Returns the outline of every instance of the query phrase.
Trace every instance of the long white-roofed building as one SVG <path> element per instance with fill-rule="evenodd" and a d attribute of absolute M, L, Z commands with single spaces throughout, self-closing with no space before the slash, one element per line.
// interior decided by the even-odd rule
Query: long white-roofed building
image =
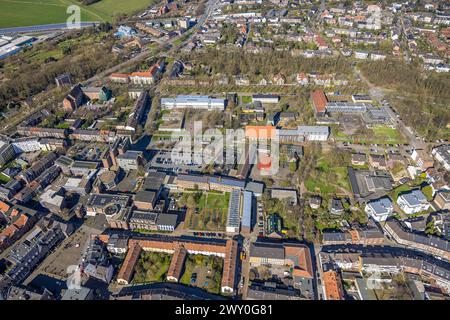
<path fill-rule="evenodd" d="M 161 107 L 168 110 L 175 109 L 198 109 L 211 111 L 215 110 L 220 111 L 224 111 L 226 104 L 226 99 L 214 98 L 208 96 L 198 95 L 179 95 L 174 98 L 161 98 Z"/>

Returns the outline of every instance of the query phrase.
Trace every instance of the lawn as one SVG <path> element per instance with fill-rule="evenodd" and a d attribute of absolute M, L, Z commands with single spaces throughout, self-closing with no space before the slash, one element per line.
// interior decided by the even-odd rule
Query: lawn
<path fill-rule="evenodd" d="M 254 100 L 252 100 L 252 96 L 241 96 L 241 102 L 244 104 L 250 103 Z"/>
<path fill-rule="evenodd" d="M 166 276 L 170 263 L 171 259 L 171 255 L 162 253 L 150 252 L 143 252 L 136 265 L 134 274 L 133 283 L 139 283 L 158 282 L 165 281 Z"/>
<path fill-rule="evenodd" d="M 305 186 L 309 192 L 319 192 L 323 194 L 339 193 L 338 187 L 348 190 L 350 190 L 349 180 L 348 179 L 347 168 L 342 166 L 330 166 L 330 165 L 325 157 L 319 159 L 316 167 L 314 172 L 313 172 L 306 178 L 304 182 Z"/>
<path fill-rule="evenodd" d="M 395 203 L 397 200 L 399 195 L 403 193 L 407 193 L 407 192 L 411 191 L 411 187 L 406 184 L 404 184 L 397 187 L 393 190 L 391 192 L 391 196 Z"/>
<path fill-rule="evenodd" d="M 225 229 L 230 193 L 218 193 L 204 192 L 199 200 L 197 205 L 198 213 L 193 213 L 190 217 L 188 224 L 190 229 L 197 230 L 222 231 Z"/>
<path fill-rule="evenodd" d="M 66 12 L 68 6 L 76 2 L 77 1 L 73 1 L 48 0 L 44 1 L 34 0 L 0 0 L 0 28 L 1 28 L 36 25 L 65 22 L 69 16 Z M 93 21 L 104 20 L 95 13 L 85 9 L 81 6 L 81 17 L 83 21 Z"/>
<path fill-rule="evenodd" d="M 375 143 L 400 144 L 405 142 L 405 140 L 397 129 L 385 126 L 376 126 L 371 129 L 374 133 L 374 137 Z"/>
<path fill-rule="evenodd" d="M 373 132 L 364 136 L 359 136 L 349 135 L 342 131 L 337 128 L 333 128 L 332 131 L 334 136 L 337 141 L 346 142 L 356 143 L 383 144 L 402 144 L 406 142 L 404 138 L 401 134 L 397 129 L 385 126 L 375 126 L 369 130 Z"/>
<path fill-rule="evenodd" d="M 155 0 L 129 0 L 125 1 L 109 0 L 103 0 L 89 6 L 82 5 L 76 0 L 0 0 L 0 28 L 37 25 L 43 24 L 60 23 L 65 22 L 70 15 L 66 13 L 68 6 L 75 4 L 81 7 L 81 19 L 84 21 L 111 21 L 114 16 L 119 13 L 131 13 L 149 6 L 155 2 Z"/>

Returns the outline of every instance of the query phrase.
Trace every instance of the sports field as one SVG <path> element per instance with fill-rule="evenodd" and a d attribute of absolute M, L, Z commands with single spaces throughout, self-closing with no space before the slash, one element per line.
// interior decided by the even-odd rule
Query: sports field
<path fill-rule="evenodd" d="M 137 10 L 144 9 L 152 4 L 157 0 L 102 0 L 89 6 L 81 5 L 77 0 L 0 0 L 0 28 L 59 23 L 65 22 L 69 16 L 66 12 L 68 6 L 75 4 L 81 7 L 81 17 L 82 21 L 111 21 L 114 15 L 121 13 L 131 13 Z"/>

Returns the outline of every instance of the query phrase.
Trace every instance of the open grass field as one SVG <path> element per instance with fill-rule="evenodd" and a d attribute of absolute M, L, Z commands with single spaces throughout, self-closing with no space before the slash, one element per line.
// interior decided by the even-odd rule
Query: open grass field
<path fill-rule="evenodd" d="M 198 208 L 198 213 L 193 213 L 190 218 L 187 224 L 190 229 L 197 230 L 220 231 L 224 231 L 226 222 L 230 193 L 223 193 L 204 192 L 201 197 L 198 203 L 197 210 Z"/>
<path fill-rule="evenodd" d="M 397 129 L 386 126 L 378 125 L 371 128 L 371 132 L 365 136 L 361 136 L 349 135 L 342 131 L 336 128 L 332 130 L 336 140 L 343 142 L 359 143 L 380 144 L 402 144 L 407 142 Z"/>
<path fill-rule="evenodd" d="M 81 10 L 81 19 L 84 21 L 111 21 L 116 14 L 123 13 L 132 13 L 138 10 L 143 9 L 153 4 L 157 0 L 129 0 L 125 1 L 111 0 L 102 0 L 89 6 L 82 5 L 75 0 L 0 0 L 0 28 L 27 26 L 65 22 L 69 16 L 66 12 L 68 6 L 75 4 L 80 6 Z"/>
<path fill-rule="evenodd" d="M 350 184 L 348 179 L 347 168 L 342 166 L 330 166 L 327 159 L 324 157 L 319 159 L 316 167 L 314 172 L 313 172 L 306 178 L 304 182 L 308 192 L 318 192 L 324 194 L 339 193 L 340 189 L 350 190 Z"/>
<path fill-rule="evenodd" d="M 381 141 L 385 141 L 385 143 L 390 144 L 396 144 L 405 143 L 406 141 L 398 130 L 394 128 L 383 126 L 377 126 L 372 128 L 372 130 L 374 133 L 374 139 L 379 142 Z"/>

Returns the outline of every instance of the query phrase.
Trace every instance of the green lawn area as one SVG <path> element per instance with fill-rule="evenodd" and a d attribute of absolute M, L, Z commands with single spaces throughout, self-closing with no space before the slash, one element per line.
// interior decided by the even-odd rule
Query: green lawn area
<path fill-rule="evenodd" d="M 350 186 L 347 173 L 347 167 L 338 166 L 334 167 L 330 166 L 326 158 L 322 157 L 324 158 L 319 159 L 315 171 L 310 174 L 304 181 L 305 186 L 309 192 L 319 192 L 323 194 L 338 193 L 340 187 L 350 191 Z"/>
<path fill-rule="evenodd" d="M 210 256 L 202 255 L 196 254 L 198 255 L 188 255 L 185 262 L 183 274 L 179 282 L 186 285 L 192 285 L 206 290 L 212 293 L 220 294 L 221 278 L 223 266 L 223 259 L 215 256 Z M 197 273 L 197 281 L 191 284 L 191 277 L 193 273 Z"/>
<path fill-rule="evenodd" d="M 41 24 L 60 23 L 65 22 L 70 15 L 66 13 L 68 6 L 75 4 L 81 7 L 81 19 L 84 21 L 111 21 L 112 17 L 119 13 L 131 13 L 149 6 L 155 2 L 155 0 L 129 0 L 125 1 L 111 0 L 102 0 L 89 6 L 82 5 L 76 0 L 0 0 L 0 28 L 37 25 Z"/>
<path fill-rule="evenodd" d="M 200 198 L 197 205 L 198 213 L 193 213 L 190 218 L 187 224 L 191 229 L 198 230 L 202 230 L 217 231 L 225 229 L 230 193 L 226 192 L 227 193 L 204 192 Z"/>
<path fill-rule="evenodd" d="M 63 122 L 55 126 L 56 128 L 61 129 L 68 129 L 70 126 L 71 125 L 67 122 Z"/>
<path fill-rule="evenodd" d="M 136 265 L 134 274 L 133 283 L 139 283 L 158 282 L 165 281 L 166 276 L 170 263 L 171 259 L 171 255 L 163 253 L 149 252 L 143 252 Z"/>
<path fill-rule="evenodd" d="M 391 195 L 394 202 L 396 202 L 398 198 L 398 196 L 402 193 L 408 192 L 411 191 L 411 187 L 406 184 L 405 184 L 398 186 L 398 187 L 391 191 Z"/>
<path fill-rule="evenodd" d="M 346 142 L 376 144 L 402 144 L 406 142 L 406 141 L 399 131 L 397 129 L 385 126 L 374 126 L 371 130 L 374 134 L 369 134 L 365 136 L 359 137 L 351 135 L 346 134 L 337 128 L 332 128 L 333 136 L 339 141 Z"/>
<path fill-rule="evenodd" d="M 372 130 L 374 133 L 374 139 L 378 144 L 382 143 L 393 144 L 400 144 L 405 142 L 405 140 L 402 136 L 400 132 L 396 129 L 390 127 L 382 126 L 377 126 L 372 128 Z"/>
<path fill-rule="evenodd" d="M 9 182 L 11 179 L 3 174 L 4 173 L 0 173 L 0 183 L 3 184 Z"/>
<path fill-rule="evenodd" d="M 252 96 L 241 96 L 241 102 L 245 104 L 247 103 L 251 103 L 252 101 Z"/>

